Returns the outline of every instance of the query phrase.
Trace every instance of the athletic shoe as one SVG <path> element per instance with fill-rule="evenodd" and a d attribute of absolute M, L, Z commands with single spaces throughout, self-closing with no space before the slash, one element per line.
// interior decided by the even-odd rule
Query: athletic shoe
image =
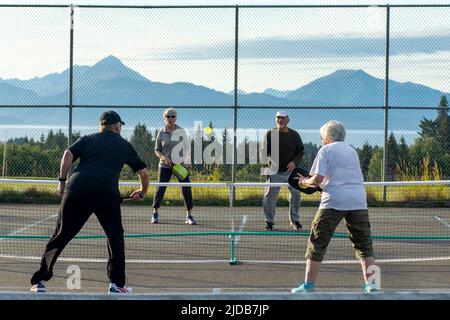
<path fill-rule="evenodd" d="M 193 225 L 196 225 L 197 223 L 194 218 L 190 215 L 188 215 L 187 217 L 186 215 L 185 224 Z"/>
<path fill-rule="evenodd" d="M 371 293 L 377 291 L 381 290 L 379 289 L 381 288 L 377 285 L 372 283 L 366 283 L 363 287 L 364 293 Z"/>
<path fill-rule="evenodd" d="M 115 283 L 110 283 L 109 290 L 108 289 L 108 294 L 131 294 L 132 292 L 132 288 L 126 287 L 127 286 L 122 287 L 118 287 Z"/>
<path fill-rule="evenodd" d="M 154 212 L 152 216 L 151 223 L 156 224 L 158 224 L 158 220 L 159 216 L 158 213 Z"/>
<path fill-rule="evenodd" d="M 34 293 L 41 292 L 46 292 L 46 289 L 44 284 L 43 281 L 40 282 L 36 284 L 33 284 L 31 288 L 30 289 L 31 292 L 36 292 Z"/>
<path fill-rule="evenodd" d="M 275 224 L 267 221 L 266 222 L 265 230 L 268 231 L 272 231 L 273 229 L 273 225 Z"/>
<path fill-rule="evenodd" d="M 309 293 L 314 291 L 315 287 L 314 283 L 306 282 L 303 283 L 298 286 L 300 287 L 294 288 L 291 291 L 291 293 Z"/>
<path fill-rule="evenodd" d="M 291 223 L 291 224 L 295 230 L 299 230 L 303 228 L 303 227 L 300 222 L 296 221 L 292 222 Z"/>

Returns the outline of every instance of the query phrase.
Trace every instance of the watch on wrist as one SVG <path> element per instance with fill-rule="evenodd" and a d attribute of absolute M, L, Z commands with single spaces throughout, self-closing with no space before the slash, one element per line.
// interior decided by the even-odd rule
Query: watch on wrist
<path fill-rule="evenodd" d="M 66 178 L 64 178 L 60 177 L 58 179 L 59 182 L 64 182 L 68 179 Z"/>

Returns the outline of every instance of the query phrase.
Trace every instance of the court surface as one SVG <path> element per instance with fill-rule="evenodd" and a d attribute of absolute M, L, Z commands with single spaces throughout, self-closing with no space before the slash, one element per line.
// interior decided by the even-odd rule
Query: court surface
<path fill-rule="evenodd" d="M 127 271 L 128 283 L 136 293 L 164 293 L 289 292 L 303 277 L 305 268 L 304 255 L 311 222 L 316 209 L 311 207 L 301 208 L 303 230 L 295 231 L 289 224 L 287 207 L 279 207 L 274 232 L 264 232 L 264 219 L 261 207 L 236 207 L 232 209 L 225 207 L 196 207 L 193 213 L 198 222 L 196 226 L 185 225 L 183 207 L 164 207 L 160 212 L 160 224 L 152 226 L 148 207 L 124 205 L 122 211 L 124 230 L 129 236 L 126 240 Z M 411 290 L 450 290 L 450 229 L 448 224 L 450 217 L 449 208 L 369 208 L 375 251 L 381 271 L 381 285 L 385 291 Z M 32 274 L 39 266 L 39 259 L 47 239 L 55 227 L 57 205 L 13 204 L 1 204 L 0 208 L 1 234 L 13 236 L 46 236 L 41 239 L 0 238 L 0 291 L 25 291 L 29 289 L 29 281 Z M 55 266 L 53 279 L 47 284 L 50 292 L 104 293 L 107 287 L 106 264 L 107 252 L 102 230 L 93 216 L 80 233 L 84 239 L 74 239 L 66 248 Z M 338 236 L 332 239 L 317 282 L 317 292 L 340 291 L 360 291 L 363 282 L 360 267 L 354 256 L 350 240 L 345 236 L 338 237 L 347 230 L 343 221 L 337 231 Z M 74 265 L 80 268 L 81 288 L 72 290 L 67 287 L 72 273 L 67 272 L 69 267 Z M 234 248 L 228 234 L 231 230 L 249 232 L 234 239 Z M 229 265 L 232 250 L 237 261 L 236 265 Z"/>

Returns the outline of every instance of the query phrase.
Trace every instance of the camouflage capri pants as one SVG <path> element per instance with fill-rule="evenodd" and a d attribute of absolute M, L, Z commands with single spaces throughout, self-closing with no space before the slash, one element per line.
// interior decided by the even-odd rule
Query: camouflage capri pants
<path fill-rule="evenodd" d="M 323 260 L 325 254 L 330 241 L 339 223 L 344 219 L 350 234 L 350 239 L 353 244 L 353 248 L 357 258 L 361 259 L 374 256 L 369 219 L 368 210 L 361 210 L 341 211 L 333 209 L 318 209 L 318 210 L 312 223 L 311 230 L 306 253 L 305 258 L 320 262 Z"/>

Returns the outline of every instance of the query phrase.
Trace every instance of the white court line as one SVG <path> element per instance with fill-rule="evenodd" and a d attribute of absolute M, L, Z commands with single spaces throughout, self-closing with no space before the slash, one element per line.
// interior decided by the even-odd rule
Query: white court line
<path fill-rule="evenodd" d="M 442 257 L 416 258 L 412 258 L 386 259 L 376 259 L 376 263 L 392 263 L 415 262 L 439 261 L 450 260 L 450 256 L 444 256 Z M 262 260 L 237 260 L 240 261 L 250 263 L 256 263 L 279 264 L 306 264 L 306 260 L 292 261 L 284 261 Z M 322 264 L 360 264 L 360 261 L 356 259 L 350 260 L 326 260 L 322 261 Z"/>
<path fill-rule="evenodd" d="M 195 264 L 214 263 L 229 263 L 229 260 L 158 260 L 136 259 L 127 259 L 125 263 L 139 263 L 146 264 L 144 263 L 161 264 L 184 264 L 191 263 Z M 450 256 L 443 256 L 439 257 L 412 258 L 388 259 L 377 259 L 376 263 L 395 263 L 414 262 L 445 261 L 450 260 Z M 237 260 L 244 263 L 261 264 L 306 264 L 306 260 L 281 261 L 273 260 L 253 260 L 239 259 Z M 106 259 L 84 258 L 70 258 L 60 257 L 57 261 L 76 262 L 105 263 L 109 260 Z M 16 259 L 23 260 L 41 260 L 42 256 L 28 256 L 6 255 L 0 254 L 0 258 Z M 350 260 L 324 260 L 321 264 L 360 264 L 360 261 L 356 259 Z"/>
<path fill-rule="evenodd" d="M 56 214 L 49 216 L 36 222 L 24 227 L 20 228 L 13 232 L 8 234 L 8 236 L 16 235 L 17 234 L 21 232 L 31 228 L 39 224 L 44 222 L 57 216 L 57 214 Z M 8 239 L 6 238 L 1 238 L 0 241 L 3 240 Z"/>
<path fill-rule="evenodd" d="M 19 229 L 7 235 L 9 236 L 14 235 L 21 232 L 31 228 L 39 224 L 55 217 L 57 217 L 58 214 L 54 214 L 50 216 L 49 216 L 46 218 L 40 220 L 25 227 Z"/>
<path fill-rule="evenodd" d="M 202 263 L 229 263 L 229 260 L 220 259 L 214 260 L 157 260 L 135 259 L 126 259 L 126 263 L 148 263 L 171 264 L 182 264 L 193 263 L 197 264 Z M 58 261 L 74 262 L 103 263 L 107 263 L 109 259 L 95 258 L 73 258 L 59 257 Z M 8 255 L 0 254 L 0 258 L 16 259 L 23 260 L 41 260 L 43 256 L 26 256 Z"/>
<path fill-rule="evenodd" d="M 261 288 L 249 287 L 231 287 L 219 288 L 199 287 L 191 287 L 169 286 L 152 286 L 152 288 L 157 289 L 163 289 L 158 293 L 161 294 L 187 293 L 192 294 L 192 292 L 186 292 L 189 291 L 196 291 L 196 294 L 207 294 L 211 292 L 213 294 L 223 294 L 234 293 L 232 291 L 240 291 L 245 290 L 251 291 L 251 293 L 257 292 L 261 292 Z M 1 294 L 8 294 L 11 292 L 1 292 L 2 291 L 14 291 L 18 293 L 16 289 L 23 289 L 28 292 L 30 286 L 18 286 L 12 287 L 0 286 L 0 295 Z M 51 294 L 64 294 L 68 293 L 67 287 L 63 286 L 51 286 L 52 291 Z M 82 290 L 99 290 L 104 291 L 106 286 L 90 286 L 84 287 L 83 285 Z M 98 293 L 80 292 L 73 292 L 74 290 L 68 290 L 72 293 L 80 296 L 92 294 L 96 294 Z M 271 290 L 290 290 L 292 287 L 274 287 L 270 286 Z M 139 288 L 148 288 L 144 286 L 134 285 L 132 289 Z M 338 289 L 341 291 L 350 291 L 353 289 Z M 34 294 L 26 292 L 26 294 L 31 296 Z M 146 294 L 144 293 L 136 293 L 136 295 Z M 55 290 L 61 290 L 64 292 L 58 292 Z M 167 291 L 169 290 L 174 290 L 174 292 Z M 266 292 L 271 294 L 275 292 L 273 292 Z M 133 291 L 133 295 L 135 294 L 134 289 Z"/>
<path fill-rule="evenodd" d="M 450 228 L 450 224 L 449 224 L 444 220 L 440 217 L 438 216 L 434 216 L 434 220 L 435 219 L 439 222 L 440 222 L 446 226 L 448 227 L 446 228 Z"/>

